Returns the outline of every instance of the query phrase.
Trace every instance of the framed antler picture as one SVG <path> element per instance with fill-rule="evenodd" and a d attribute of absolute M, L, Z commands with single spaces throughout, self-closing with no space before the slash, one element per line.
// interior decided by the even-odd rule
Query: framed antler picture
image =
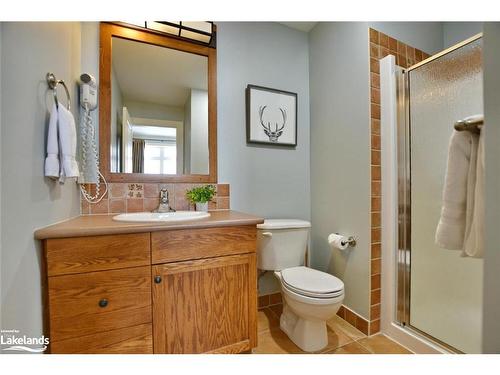
<path fill-rule="evenodd" d="M 295 147 L 297 144 L 297 93 L 253 85 L 248 85 L 246 91 L 246 109 L 247 143 L 287 146 Z"/>

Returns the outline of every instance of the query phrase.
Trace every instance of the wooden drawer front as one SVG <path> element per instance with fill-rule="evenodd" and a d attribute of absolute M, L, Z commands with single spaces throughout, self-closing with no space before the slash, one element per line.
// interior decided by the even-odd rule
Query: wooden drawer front
<path fill-rule="evenodd" d="M 176 230 L 159 232 L 153 232 L 151 235 L 152 251 L 152 262 L 156 264 L 195 259 L 215 257 L 219 256 L 237 254 L 247 253 L 256 251 L 256 226 L 236 226 L 234 227 L 224 227 L 201 229 Z"/>
<path fill-rule="evenodd" d="M 151 323 L 151 281 L 150 266 L 64 276 L 49 277 L 50 338 L 52 342 L 104 332 L 126 327 L 130 327 L 146 323 Z M 100 303 L 103 299 L 107 300 L 107 306 L 101 308 Z"/>
<path fill-rule="evenodd" d="M 73 353 L 78 354 L 153 354 L 152 335 L 152 324 L 144 324 L 137 326 L 124 328 L 116 330 L 55 342 L 51 343 L 51 353 L 56 354 L 69 354 Z"/>
<path fill-rule="evenodd" d="M 256 346 L 257 323 L 256 318 L 257 310 L 255 254 L 238 255 L 158 265 L 153 266 L 153 277 L 160 276 L 162 282 L 153 284 L 154 348 L 155 353 L 227 353 L 244 351 Z"/>
<path fill-rule="evenodd" d="M 150 233 L 140 233 L 138 234 L 112 235 L 106 236 L 84 237 L 57 239 L 50 239 L 46 241 L 46 250 L 48 274 L 50 276 L 98 271 L 130 267 L 141 266 L 150 264 Z"/>

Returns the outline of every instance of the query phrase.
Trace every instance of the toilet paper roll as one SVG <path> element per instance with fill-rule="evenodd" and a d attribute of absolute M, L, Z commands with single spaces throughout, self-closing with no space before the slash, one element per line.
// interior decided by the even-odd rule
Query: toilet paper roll
<path fill-rule="evenodd" d="M 328 236 L 328 242 L 331 248 L 336 248 L 341 250 L 345 250 L 349 245 L 349 241 L 347 237 L 333 233 Z"/>

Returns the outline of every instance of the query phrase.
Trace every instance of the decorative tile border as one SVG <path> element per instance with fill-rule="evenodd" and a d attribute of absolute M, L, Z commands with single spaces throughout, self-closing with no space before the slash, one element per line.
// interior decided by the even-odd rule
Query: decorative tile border
<path fill-rule="evenodd" d="M 380 77 L 379 60 L 388 55 L 394 55 L 396 59 L 396 64 L 404 68 L 409 67 L 429 57 L 429 54 L 403 43 L 385 34 L 369 28 L 370 72 L 370 111 L 371 153 L 371 240 L 370 275 L 370 322 L 365 320 L 345 307 L 345 320 L 352 320 L 357 328 L 363 332 L 371 335 L 380 331 L 381 289 L 381 150 L 380 127 L 381 114 L 380 99 Z M 367 333 L 356 326 L 362 319 L 363 323 L 359 323 L 364 329 L 365 321 Z"/>
<path fill-rule="evenodd" d="M 186 191 L 201 184 L 185 184 L 181 183 L 171 184 L 139 183 L 130 182 L 128 183 L 110 183 L 108 187 L 108 191 L 102 200 L 96 204 L 90 204 L 81 196 L 81 215 L 98 214 L 104 214 L 134 212 L 151 211 L 157 208 L 159 204 L 159 193 L 161 188 L 166 188 L 169 193 L 170 206 L 177 210 L 194 210 L 194 206 L 188 202 L 185 195 Z M 213 200 L 209 204 L 209 210 L 226 210 L 230 209 L 230 188 L 229 184 L 217 184 L 217 193 Z"/>

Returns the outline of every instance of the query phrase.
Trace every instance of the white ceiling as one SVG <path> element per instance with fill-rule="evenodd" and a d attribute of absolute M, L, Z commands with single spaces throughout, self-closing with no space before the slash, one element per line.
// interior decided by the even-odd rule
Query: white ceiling
<path fill-rule="evenodd" d="M 134 137 L 139 138 L 158 138 L 163 139 L 174 138 L 175 140 L 176 134 L 176 128 L 171 127 L 155 126 L 133 125 L 132 128 Z"/>
<path fill-rule="evenodd" d="M 208 84 L 208 62 L 206 57 L 166 48 L 128 40 L 112 37 L 112 65 L 124 100 L 144 102 L 165 105 L 183 107 L 191 89 L 207 90 Z"/>
<path fill-rule="evenodd" d="M 308 32 L 319 22 L 280 22 L 280 23 L 289 27 L 295 29 L 306 32 Z"/>

